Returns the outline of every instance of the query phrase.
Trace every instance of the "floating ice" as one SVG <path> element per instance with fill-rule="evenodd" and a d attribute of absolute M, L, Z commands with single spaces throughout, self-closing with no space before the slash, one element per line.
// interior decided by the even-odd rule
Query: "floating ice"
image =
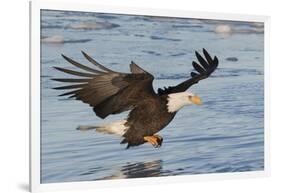
<path fill-rule="evenodd" d="M 232 28 L 228 25 L 218 25 L 217 27 L 216 25 L 215 31 L 216 33 L 221 34 L 225 34 L 225 35 L 233 33 L 232 32 Z"/>
<path fill-rule="evenodd" d="M 70 39 L 64 39 L 64 37 L 59 35 L 52 35 L 54 36 L 45 37 L 41 38 L 41 42 L 43 43 L 54 44 L 58 44 L 73 43 L 83 43 L 91 41 L 91 39 L 78 39 L 74 40 Z"/>
<path fill-rule="evenodd" d="M 264 33 L 264 28 L 263 24 L 257 23 L 250 23 L 252 24 L 234 25 L 224 24 L 220 24 L 215 27 L 214 32 L 221 35 L 225 37 L 227 37 L 233 34 L 234 33 L 246 34 L 255 33 Z"/>
<path fill-rule="evenodd" d="M 46 43 L 56 43 L 61 44 L 59 43 L 64 43 L 64 39 L 63 36 L 58 35 L 54 35 L 54 36 L 45 37 L 41 39 L 41 42 Z"/>
<path fill-rule="evenodd" d="M 84 23 L 78 23 L 70 25 L 70 28 L 75 29 L 91 30 L 91 29 L 95 30 L 96 29 L 108 29 L 118 27 L 120 26 L 117 24 L 115 24 L 107 22 L 86 22 Z"/>

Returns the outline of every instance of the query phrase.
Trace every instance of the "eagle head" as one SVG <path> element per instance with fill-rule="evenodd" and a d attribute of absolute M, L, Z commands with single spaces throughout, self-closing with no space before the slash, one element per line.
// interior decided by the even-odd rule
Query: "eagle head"
<path fill-rule="evenodd" d="M 180 92 L 178 93 L 173 93 L 168 95 L 167 98 L 167 106 L 168 112 L 172 113 L 177 111 L 183 107 L 187 105 L 195 104 L 197 105 L 201 105 L 202 103 L 201 99 L 200 97 L 193 94 L 194 93 L 186 92 Z"/>

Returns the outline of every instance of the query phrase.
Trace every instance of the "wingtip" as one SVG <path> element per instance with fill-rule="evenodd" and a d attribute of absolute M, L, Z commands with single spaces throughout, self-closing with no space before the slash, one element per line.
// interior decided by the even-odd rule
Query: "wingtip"
<path fill-rule="evenodd" d="M 90 57 L 85 51 L 81 50 L 81 52 L 85 58 L 89 60 Z"/>
<path fill-rule="evenodd" d="M 89 60 L 90 56 L 85 52 L 82 50 L 81 51 L 82 55 L 88 60 Z"/>
<path fill-rule="evenodd" d="M 193 72 L 191 72 L 191 77 L 194 77 L 198 75 L 197 73 Z"/>
<path fill-rule="evenodd" d="M 195 51 L 195 54 L 197 59 L 201 57 L 201 56 L 198 51 Z"/>
<path fill-rule="evenodd" d="M 72 59 L 63 54 L 60 55 L 65 59 L 65 60 L 69 62 L 69 61 L 73 60 Z"/>
<path fill-rule="evenodd" d="M 51 78 L 50 80 L 54 81 L 58 81 L 54 78 Z"/>
<path fill-rule="evenodd" d="M 68 61 L 70 58 L 63 54 L 61 54 L 62 58 L 63 58 Z"/>
<path fill-rule="evenodd" d="M 64 71 L 65 69 L 60 67 L 54 66 L 53 67 L 53 68 L 59 71 L 65 72 Z"/>
<path fill-rule="evenodd" d="M 214 62 L 217 66 L 219 62 L 219 61 L 217 57 L 218 56 L 214 56 Z"/>
<path fill-rule="evenodd" d="M 209 54 L 205 48 L 201 49 L 203 50 L 204 55 Z"/>
<path fill-rule="evenodd" d="M 51 78 L 50 80 L 58 82 L 63 82 L 58 78 Z M 54 89 L 53 87 L 52 89 Z"/>
<path fill-rule="evenodd" d="M 81 52 L 84 56 L 87 55 L 82 49 Z"/>

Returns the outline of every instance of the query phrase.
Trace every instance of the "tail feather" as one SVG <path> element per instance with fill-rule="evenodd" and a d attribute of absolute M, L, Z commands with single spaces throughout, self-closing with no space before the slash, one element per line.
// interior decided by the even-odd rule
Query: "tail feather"
<path fill-rule="evenodd" d="M 78 125 L 77 130 L 85 131 L 94 129 L 98 132 L 108 134 L 115 134 L 121 136 L 127 131 L 127 127 L 125 126 L 126 120 L 121 120 L 123 121 L 118 121 L 101 126 L 97 126 L 85 125 L 79 126 Z"/>

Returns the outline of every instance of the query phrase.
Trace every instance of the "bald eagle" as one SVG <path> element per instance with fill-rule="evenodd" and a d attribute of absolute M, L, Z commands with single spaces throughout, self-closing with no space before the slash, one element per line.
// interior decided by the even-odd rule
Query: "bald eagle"
<path fill-rule="evenodd" d="M 191 77 L 178 85 L 161 88 L 159 88 L 157 93 L 154 91 L 152 83 L 154 79 L 153 75 L 143 69 L 132 61 L 130 65 L 130 69 L 131 73 L 126 73 L 114 71 L 100 64 L 82 50 L 82 53 L 89 62 L 95 66 L 94 68 L 81 64 L 66 56 L 62 55 L 64 59 L 74 66 L 83 71 L 76 71 L 59 67 L 54 68 L 65 73 L 76 76 L 75 78 L 56 78 L 51 80 L 73 84 L 53 88 L 60 90 L 70 90 L 58 96 L 67 96 L 70 98 L 74 98 L 90 105 L 97 116 L 103 119 L 112 114 L 117 114 L 126 111 L 130 111 L 126 119 L 99 126 L 93 126 L 89 125 L 83 126 L 78 126 L 77 130 L 83 130 L 96 129 L 97 132 L 120 135 L 123 139 L 120 144 L 127 144 L 127 149 L 131 146 L 137 146 L 147 142 L 151 144 L 155 147 L 160 147 L 163 141 L 162 137 L 156 134 L 158 132 L 170 123 L 173 119 L 178 111 L 184 106 L 193 104 L 200 105 L 201 101 L 200 97 L 186 91 L 189 87 L 210 76 L 215 70 L 219 63 L 217 57 L 212 58 L 204 48 L 203 53 L 204 57 L 195 51 L 199 64 L 193 60 L 192 64 L 195 72 L 191 72 Z"/>

